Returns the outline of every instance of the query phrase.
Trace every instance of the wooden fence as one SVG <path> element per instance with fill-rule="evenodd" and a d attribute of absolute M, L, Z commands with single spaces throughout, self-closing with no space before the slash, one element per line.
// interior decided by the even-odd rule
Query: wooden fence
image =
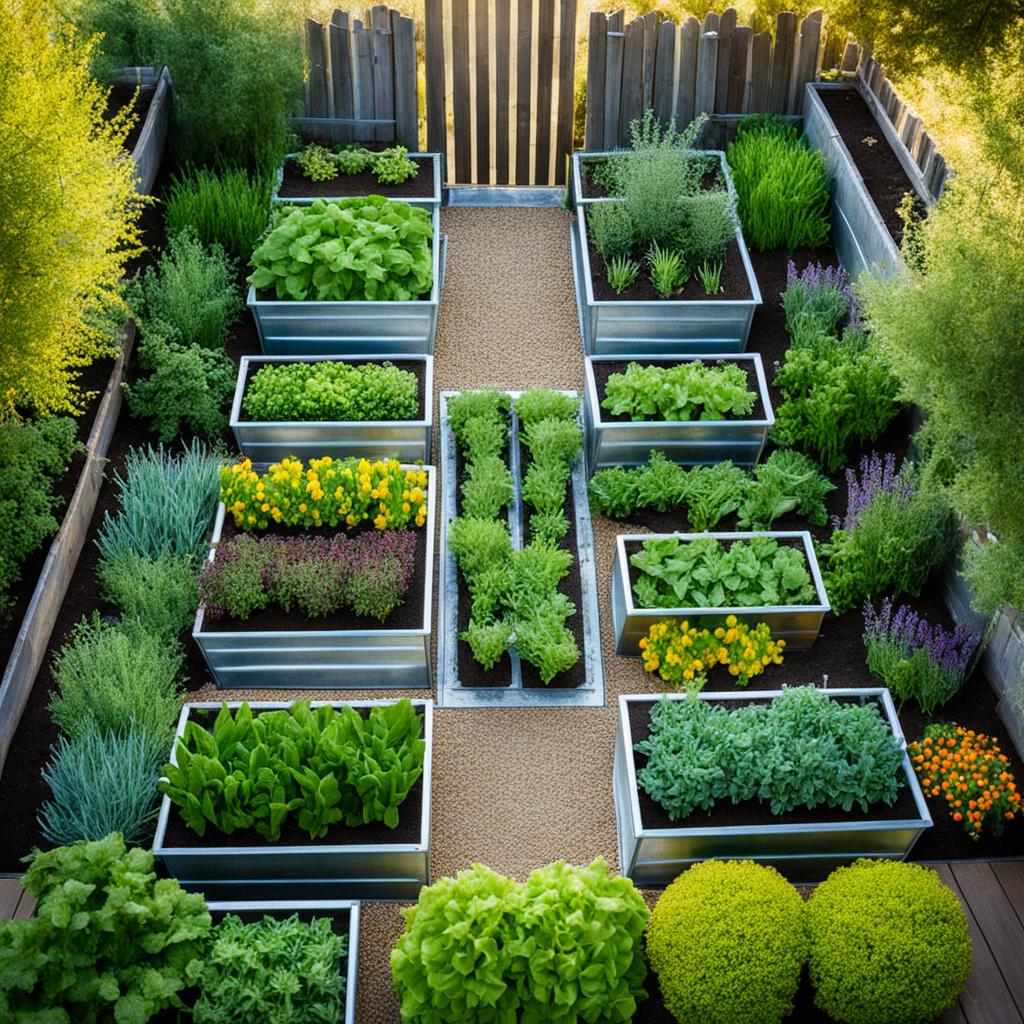
<path fill-rule="evenodd" d="M 362 19 L 336 9 L 327 26 L 308 18 L 305 23 L 307 74 L 305 105 L 306 117 L 299 120 L 306 130 L 341 142 L 360 141 L 400 142 L 411 151 L 419 151 L 417 63 L 414 20 L 383 5 L 374 5 Z"/>

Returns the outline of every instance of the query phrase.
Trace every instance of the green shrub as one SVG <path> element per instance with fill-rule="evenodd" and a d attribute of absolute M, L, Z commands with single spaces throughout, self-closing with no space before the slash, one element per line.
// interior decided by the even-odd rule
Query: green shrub
<path fill-rule="evenodd" d="M 624 204 L 615 202 L 593 204 L 587 208 L 587 230 L 603 260 L 607 265 L 617 260 L 628 260 L 637 247 L 635 231 L 629 210 Z"/>
<path fill-rule="evenodd" d="M 529 427 L 536 422 L 544 420 L 575 420 L 580 406 L 580 400 L 576 395 L 568 394 L 552 389 L 541 387 L 535 387 L 529 389 L 516 399 L 515 406 L 516 415 L 524 427 Z"/>
<path fill-rule="evenodd" d="M 575 417 L 568 419 L 545 419 L 535 420 L 527 424 L 521 434 L 522 442 L 536 463 L 561 465 L 570 468 L 582 446 L 583 436 Z"/>
<path fill-rule="evenodd" d="M 424 1024 L 489 1024 L 498 1020 L 574 1024 L 579 1021 L 627 1022 L 633 1019 L 647 973 L 640 939 L 648 917 L 646 905 L 630 880 L 612 875 L 600 857 L 587 867 L 573 868 L 560 861 L 537 870 L 521 885 L 479 864 L 421 889 L 417 905 L 403 911 L 407 927 L 391 952 L 392 979 L 401 1001 L 401 1020 Z"/>
<path fill-rule="evenodd" d="M 375 160 L 375 154 L 363 147 L 354 144 L 350 144 L 338 148 L 333 158 L 341 173 L 347 175 L 355 175 L 372 168 Z"/>
<path fill-rule="evenodd" d="M 657 901 L 647 928 L 646 944 L 649 961 L 658 979 L 666 1008 L 682 1024 L 698 1021 L 708 1024 L 780 1024 L 792 1011 L 808 946 L 803 918 L 804 904 L 797 890 L 773 868 L 748 861 L 711 861 L 693 865 L 668 886 Z"/>
<path fill-rule="evenodd" d="M 61 648 L 54 660 L 53 671 L 56 687 L 48 707 L 55 724 L 73 739 L 81 738 L 89 729 L 116 733 L 133 723 L 156 742 L 168 744 L 173 736 L 181 702 L 180 677 L 182 658 L 180 647 L 137 628 L 115 626 L 102 622 L 95 613 L 93 618 L 84 620 L 72 631 L 70 642 Z"/>
<path fill-rule="evenodd" d="M 638 475 L 635 471 L 620 466 L 596 471 L 587 486 L 591 510 L 598 514 L 614 518 L 627 518 L 638 506 Z M 656 454 L 661 454 L 652 452 L 652 457 Z"/>
<path fill-rule="evenodd" d="M 462 391 L 447 402 L 447 416 L 449 424 L 467 461 L 471 462 L 489 455 L 500 455 L 505 451 L 508 428 L 508 415 L 511 405 L 510 396 L 493 387 L 471 391 Z"/>
<path fill-rule="evenodd" d="M 416 175 L 419 169 L 417 164 L 408 158 L 408 149 L 400 144 L 383 150 L 376 154 L 373 159 L 373 169 L 378 182 L 382 184 L 399 185 Z"/>
<path fill-rule="evenodd" d="M 794 510 L 814 525 L 823 526 L 827 523 L 825 497 L 837 487 L 821 473 L 819 466 L 806 455 L 791 449 L 777 449 L 763 462 L 753 468 L 754 480 L 740 505 L 737 526 L 743 530 L 767 530 L 776 519 Z"/>
<path fill-rule="evenodd" d="M 91 723 L 71 741 L 62 735 L 51 749 L 51 759 L 41 772 L 42 779 L 50 788 L 53 797 L 42 806 L 39 817 L 41 833 L 54 845 L 67 845 L 80 840 L 98 840 L 112 833 L 119 833 L 128 844 L 149 842 L 159 809 L 157 802 L 159 769 L 168 749 L 166 742 L 153 737 L 143 728 L 132 724 L 117 733 L 100 731 Z"/>
<path fill-rule="evenodd" d="M 750 477 L 741 469 L 733 465 L 729 459 L 709 466 L 695 466 L 688 472 L 686 483 L 686 501 L 688 508 L 687 514 L 693 529 L 699 532 L 710 530 L 726 515 L 736 511 L 750 489 Z M 790 555 L 783 555 L 782 560 L 788 567 L 797 565 Z M 797 580 L 794 573 L 791 580 Z"/>
<path fill-rule="evenodd" d="M 102 596 L 117 607 L 124 622 L 136 625 L 143 631 L 158 637 L 166 644 L 171 644 L 179 639 L 182 632 L 191 625 L 198 605 L 198 590 L 192 558 L 167 554 L 152 559 L 129 550 L 99 564 L 97 572 Z"/>
<path fill-rule="evenodd" d="M 817 1005 L 842 1024 L 875 1024 L 883 1020 L 892 1024 L 923 1024 L 938 1018 L 954 1003 L 972 967 L 971 940 L 965 915 L 956 896 L 940 882 L 934 871 L 920 865 L 888 861 L 859 860 L 853 866 L 837 869 L 814 891 L 805 909 L 810 942 L 810 975 Z"/>
<path fill-rule="evenodd" d="M 770 118 L 754 118 L 741 125 L 735 142 L 730 145 L 727 156 L 739 202 L 739 214 L 746 240 L 756 249 L 815 247 L 826 244 L 829 237 L 829 179 L 822 154 L 800 138 L 796 126 Z"/>
<path fill-rule="evenodd" d="M 495 519 L 476 519 L 465 517 L 459 517 L 451 520 L 448 530 L 448 547 L 458 563 L 461 570 L 471 583 L 488 569 L 497 564 L 511 560 L 512 554 L 512 544 L 507 524 Z"/>
<path fill-rule="evenodd" d="M 45 541 L 60 525 L 55 515 L 60 500 L 53 494 L 53 484 L 67 469 L 78 446 L 75 439 L 76 427 L 74 420 L 64 417 L 48 417 L 37 421 L 0 423 L 0 517 L 5 525 L 0 537 L 0 620 L 8 611 L 13 601 L 7 592 L 20 579 L 22 562 Z"/>
<path fill-rule="evenodd" d="M 735 238 L 737 221 L 734 198 L 727 190 L 700 191 L 694 195 L 682 197 L 683 227 L 675 242 L 684 255 L 687 268 L 694 271 L 704 263 L 718 263 L 724 260 L 728 244 Z"/>
<path fill-rule="evenodd" d="M 70 12 L 74 23 L 80 27 L 85 36 L 102 35 L 101 45 L 93 60 L 93 72 L 103 81 L 120 68 L 144 66 L 152 63 L 159 17 L 159 7 L 150 0 L 77 0 Z"/>
<path fill-rule="evenodd" d="M 152 852 L 139 848 L 126 851 L 121 837 L 115 834 L 96 842 L 80 843 L 34 855 L 21 884 L 38 901 L 33 919 L 0 922 L 0 1018 L 18 1024 L 72 1020 L 86 1024 L 123 1024 L 127 1021 L 147 1021 L 169 1007 L 183 1008 L 181 994 L 197 980 L 201 969 L 200 942 L 211 927 L 202 894 L 185 893 L 174 879 L 156 879 Z"/>
<path fill-rule="evenodd" d="M 317 183 L 335 179 L 338 175 L 339 169 L 334 158 L 328 149 L 318 144 L 309 144 L 300 151 L 294 160 L 303 177 L 310 181 Z"/>
<path fill-rule="evenodd" d="M 166 230 L 171 237 L 191 230 L 201 243 L 208 248 L 218 244 L 235 259 L 248 260 L 266 226 L 272 191 L 272 178 L 268 172 L 231 168 L 213 169 L 189 165 L 174 177 L 164 198 Z"/>
<path fill-rule="evenodd" d="M 493 519 L 512 502 L 514 486 L 511 473 L 499 456 L 486 456 L 471 463 L 460 488 L 462 499 L 462 514 L 472 518 Z"/>

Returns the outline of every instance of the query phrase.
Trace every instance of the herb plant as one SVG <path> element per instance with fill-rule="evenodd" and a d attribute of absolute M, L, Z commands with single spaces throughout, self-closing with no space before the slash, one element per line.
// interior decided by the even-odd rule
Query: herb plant
<path fill-rule="evenodd" d="M 485 519 L 497 518 L 501 511 L 512 503 L 514 487 L 512 475 L 500 456 L 496 455 L 487 455 L 471 463 L 467 469 L 466 476 L 460 488 L 463 514 L 469 517 Z"/>
<path fill-rule="evenodd" d="M 687 276 L 681 253 L 673 249 L 662 248 L 655 240 L 647 254 L 647 260 L 651 282 L 657 292 L 664 298 L 668 298 L 684 284 Z"/>
<path fill-rule="evenodd" d="M 378 182 L 382 184 L 399 185 L 416 176 L 418 172 L 418 165 L 412 160 L 408 158 L 408 149 L 400 144 L 386 149 L 376 154 L 373 160 L 373 169 Z"/>
<path fill-rule="evenodd" d="M 748 388 L 747 373 L 736 363 L 711 364 L 700 360 L 688 360 L 669 366 L 630 362 L 624 372 L 611 374 L 607 381 L 601 407 L 614 415 L 627 415 L 634 421 L 664 420 L 675 422 L 696 419 L 713 421 L 750 415 L 758 396 Z"/>
<path fill-rule="evenodd" d="M 826 495 L 836 489 L 834 484 L 821 473 L 820 469 L 808 456 L 790 449 L 777 449 L 763 462 L 753 468 L 753 481 L 740 505 L 737 524 L 742 530 L 766 530 L 777 519 L 794 510 L 813 525 L 824 526 L 828 520 L 825 502 Z"/>
<path fill-rule="evenodd" d="M 625 204 L 616 202 L 592 204 L 586 213 L 587 228 L 599 253 L 607 266 L 615 260 L 630 260 L 637 248 L 636 230 L 630 216 L 630 212 Z"/>
<path fill-rule="evenodd" d="M 373 153 L 365 148 L 354 144 L 337 147 L 333 160 L 342 174 L 349 176 L 359 174 L 373 167 L 375 157 Z"/>
<path fill-rule="evenodd" d="M 853 290 L 847 274 L 841 267 L 824 267 L 819 263 L 809 264 L 798 274 L 793 260 L 789 260 L 787 267 L 787 287 L 780 300 L 786 316 L 787 329 L 795 342 L 799 335 L 833 335 L 845 319 L 849 318 L 849 326 L 860 329 L 860 301 Z"/>
<path fill-rule="evenodd" d="M 223 834 L 251 828 L 270 843 L 277 842 L 289 818 L 313 840 L 322 838 L 333 824 L 342 823 L 349 828 L 377 821 L 392 829 L 399 824 L 399 809 L 423 771 L 422 720 L 409 700 L 403 699 L 391 704 L 372 707 L 365 718 L 351 705 L 313 707 L 299 700 L 286 709 L 253 713 L 246 702 L 233 712 L 224 703 L 211 729 L 192 716 L 176 749 L 176 764 L 165 764 L 160 789 L 176 807 L 186 825 L 202 837 L 210 825 Z"/>
<path fill-rule="evenodd" d="M 684 214 L 683 227 L 675 237 L 675 244 L 683 255 L 686 266 L 691 269 L 699 268 L 703 264 L 716 264 L 724 262 L 728 243 L 734 239 L 736 232 L 735 204 L 731 193 L 723 188 L 698 192 L 694 195 L 679 197 Z"/>
<path fill-rule="evenodd" d="M 575 420 L 580 406 L 580 400 L 577 396 L 551 389 L 536 386 L 524 392 L 515 401 L 516 416 L 525 427 L 529 428 L 539 421 L 549 420 L 566 421 Z"/>
<path fill-rule="evenodd" d="M 686 488 L 687 515 L 694 530 L 700 532 L 712 529 L 722 518 L 738 509 L 750 486 L 750 477 L 741 469 L 733 465 L 729 459 L 710 466 L 696 466 L 687 473 Z"/>
<path fill-rule="evenodd" d="M 335 160 L 329 150 L 322 146 L 314 144 L 309 144 L 296 156 L 295 160 L 303 176 L 309 180 L 316 183 L 332 180 L 338 176 L 339 170 Z"/>
<path fill-rule="evenodd" d="M 723 263 L 703 261 L 697 269 L 697 274 L 707 295 L 717 295 L 722 291 L 721 284 L 721 277 L 723 269 Z"/>
<path fill-rule="evenodd" d="M 640 264 L 636 261 L 623 256 L 618 256 L 611 259 L 606 268 L 606 274 L 609 284 L 616 293 L 621 294 L 629 289 L 634 284 L 640 269 Z"/>
<path fill-rule="evenodd" d="M 118 608 L 123 623 L 159 638 L 167 645 L 172 645 L 193 621 L 198 603 L 198 591 L 192 559 L 187 556 L 163 555 L 156 558 L 149 558 L 128 551 L 99 564 L 97 572 L 102 596 Z"/>

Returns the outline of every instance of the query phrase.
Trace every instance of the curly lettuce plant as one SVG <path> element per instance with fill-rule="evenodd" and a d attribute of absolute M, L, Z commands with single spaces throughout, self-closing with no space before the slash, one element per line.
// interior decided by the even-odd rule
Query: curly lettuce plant
<path fill-rule="evenodd" d="M 613 415 L 627 415 L 634 421 L 661 420 L 671 421 L 712 420 L 748 416 L 754 407 L 757 395 L 749 389 L 746 371 L 737 363 L 715 364 L 692 359 L 672 366 L 647 365 L 631 361 L 624 372 L 610 374 L 601 406 Z"/>

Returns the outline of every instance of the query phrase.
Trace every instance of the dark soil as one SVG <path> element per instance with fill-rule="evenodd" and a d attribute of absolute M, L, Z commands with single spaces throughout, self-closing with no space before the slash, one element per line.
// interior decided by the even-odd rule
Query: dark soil
<path fill-rule="evenodd" d="M 421 360 L 406 360 L 399 358 L 386 360 L 399 369 L 414 374 L 418 384 L 418 408 L 417 419 L 422 420 L 426 418 L 427 404 L 431 397 L 426 395 L 426 363 Z M 284 366 L 285 361 L 266 364 L 249 364 L 244 383 L 246 391 L 253 375 L 265 366 Z M 361 366 L 370 363 L 378 363 L 382 360 L 360 359 L 352 359 L 340 356 L 332 362 L 343 362 L 351 366 Z M 245 412 L 243 405 L 240 415 L 241 421 L 250 421 L 250 417 Z M 287 360 L 288 364 L 308 361 L 301 358 Z M 244 315 L 247 320 L 253 321 L 247 310 Z"/>
<path fill-rule="evenodd" d="M 766 418 L 766 414 L 759 390 L 756 372 L 753 363 L 747 360 L 707 359 L 697 357 L 693 359 L 671 359 L 657 360 L 650 358 L 615 361 L 594 360 L 592 364 L 594 373 L 599 405 L 605 400 L 608 379 L 611 375 L 624 373 L 630 364 L 634 362 L 644 365 L 656 365 L 668 369 L 683 362 L 698 361 L 717 367 L 728 365 L 738 365 L 745 371 L 747 378 L 747 389 L 757 397 L 754 406 L 748 415 L 741 417 L 726 415 L 726 419 L 743 419 L 762 420 Z M 602 408 L 600 412 L 601 423 L 614 422 L 666 422 L 655 419 L 651 420 L 635 421 L 625 414 L 614 415 Z"/>
<path fill-rule="evenodd" d="M 400 185 L 379 183 L 373 171 L 366 171 L 353 175 L 339 174 L 334 180 L 314 182 L 304 177 L 294 161 L 286 160 L 283 179 L 277 195 L 282 198 L 298 197 L 303 198 L 314 197 L 333 198 L 376 195 L 399 199 L 432 197 L 434 193 L 433 157 L 410 157 L 420 167 L 415 175 Z"/>
<path fill-rule="evenodd" d="M 603 165 L 606 161 L 602 159 L 581 161 L 580 175 L 583 199 L 605 198 L 610 195 L 606 187 L 595 179 L 592 172 L 597 167 Z M 707 158 L 705 171 L 700 186 L 701 191 L 721 190 L 726 187 L 718 160 L 713 158 Z"/>
<path fill-rule="evenodd" d="M 138 86 L 126 83 L 113 84 L 110 92 L 104 117 L 109 119 L 122 109 L 131 106 L 137 115 L 134 123 L 128 134 L 123 147 L 128 153 L 133 151 L 144 126 L 148 112 L 156 90 L 156 86 Z"/>
<path fill-rule="evenodd" d="M 903 234 L 903 223 L 897 211 L 906 193 L 916 193 L 893 148 L 888 141 L 868 105 L 855 89 L 831 90 L 819 90 L 818 95 L 836 126 L 880 214 L 895 242 L 899 245 Z M 923 204 L 917 201 L 918 212 L 923 211 Z"/>
<path fill-rule="evenodd" d="M 617 293 L 608 282 L 604 261 L 592 240 L 588 240 L 589 260 L 595 301 L 628 302 L 653 301 L 732 301 L 752 298 L 752 293 L 738 245 L 734 239 L 729 242 L 721 276 L 721 291 L 715 295 L 707 295 L 696 273 L 692 274 L 683 287 L 667 299 L 658 293 L 651 282 L 645 262 L 632 287 L 621 293 Z"/>

